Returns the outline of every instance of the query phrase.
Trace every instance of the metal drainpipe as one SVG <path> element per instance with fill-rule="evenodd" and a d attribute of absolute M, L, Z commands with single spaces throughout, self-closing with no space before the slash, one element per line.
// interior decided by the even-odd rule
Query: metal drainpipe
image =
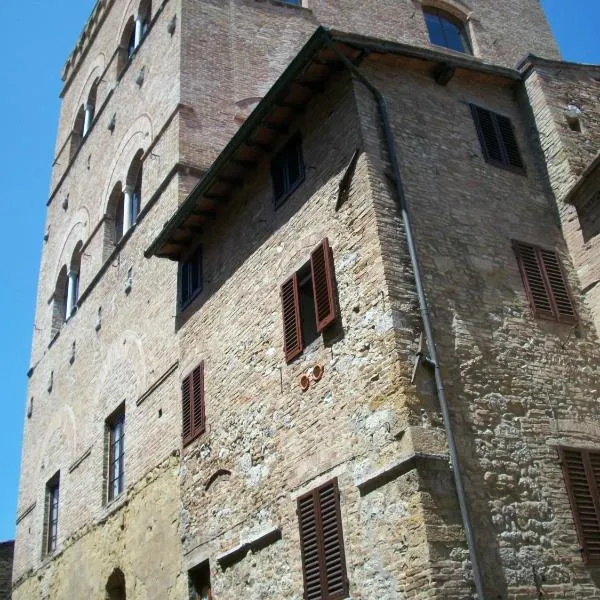
<path fill-rule="evenodd" d="M 430 355 L 431 365 L 434 369 L 436 390 L 447 436 L 450 459 L 454 477 L 458 500 L 470 555 L 475 586 L 480 600 L 485 600 L 483 581 L 468 501 L 465 493 L 463 478 L 458 458 L 455 439 L 436 347 L 423 285 L 421 269 L 418 260 L 410 215 L 403 188 L 393 134 L 390 125 L 386 100 L 382 94 L 350 60 L 339 52 L 330 40 L 328 44 L 350 71 L 371 93 L 376 99 L 381 117 L 388 155 L 392 167 L 395 191 L 394 200 L 401 213 L 416 285 L 422 322 Z"/>

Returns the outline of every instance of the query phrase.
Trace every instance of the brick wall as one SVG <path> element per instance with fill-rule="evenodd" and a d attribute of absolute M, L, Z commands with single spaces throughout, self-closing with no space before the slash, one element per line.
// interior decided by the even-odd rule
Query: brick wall
<path fill-rule="evenodd" d="M 278 211 L 273 210 L 268 161 L 264 161 L 203 237 L 205 290 L 183 314 L 177 315 L 177 264 L 142 255 L 198 179 L 321 21 L 326 25 L 429 46 L 419 2 L 380 4 L 373 10 L 321 2 L 301 9 L 274 1 L 167 1 L 153 6 L 154 24 L 125 72 L 118 77 L 114 55 L 125 21 L 138 9 L 132 1 L 105 2 L 97 34 L 93 25 L 67 70 L 41 268 L 28 400 L 33 398 L 33 412 L 25 421 L 14 575 L 16 598 L 100 597 L 115 567 L 125 572 L 128 597 L 181 599 L 187 587 L 186 570 L 208 557 L 218 597 L 298 598 L 302 587 L 295 504 L 297 496 L 331 477 L 338 477 L 352 598 L 436 597 L 465 599 L 470 593 L 466 549 L 445 454 L 445 438 L 430 376 L 423 368 L 411 384 L 412 362 L 420 331 L 414 288 L 401 222 L 391 198 L 378 118 L 371 97 L 341 72 L 290 130 L 302 132 L 307 180 Z M 588 367 L 598 359 L 590 317 L 576 291 L 580 327 L 573 331 L 531 318 L 510 245 L 512 237 L 558 248 L 574 291 L 580 289 L 550 207 L 552 201 L 534 144 L 525 136 L 526 121 L 506 80 L 461 75 L 442 88 L 420 70 L 390 60 L 365 62 L 364 68 L 389 97 L 409 202 L 415 213 L 415 226 L 443 364 L 490 588 L 523 599 L 532 597 L 532 566 L 545 573 L 549 597 L 578 597 L 595 589 L 577 560 L 569 509 L 551 444 L 590 444 L 595 434 L 588 391 L 598 384 Z M 333 248 L 341 318 L 338 327 L 288 366 L 283 358 L 279 287 L 326 235 Z M 538 2 L 474 2 L 471 24 L 480 57 L 510 66 L 528 48 L 555 57 L 556 51 Z M 513 117 L 528 171 L 523 177 L 484 164 L 468 106 L 471 100 Z M 144 150 L 142 210 L 136 226 L 115 249 L 109 239 L 108 199 L 139 148 Z M 201 359 L 205 364 L 208 432 L 181 453 L 181 381 Z M 107 507 L 104 494 L 106 418 L 124 401 L 126 418 L 126 493 Z M 80 306 L 52 342 L 53 294 L 61 267 L 67 263 L 78 241 L 83 241 Z M 97 119 L 72 162 L 62 153 L 76 113 L 96 73 L 103 71 Z M 41 557 L 45 484 L 60 469 L 61 477 L 58 547 L 54 557 Z M 216 565 L 215 557 L 270 527 L 280 527 L 282 539 L 225 570 Z M 415 453 L 427 456 L 396 478 L 366 493 L 356 486 L 361 479 Z M 336 212 L 338 185 L 356 148 L 360 154 L 347 201 Z M 302 394 L 298 377 L 317 362 L 325 366 L 325 377 Z M 221 468 L 232 474 L 211 479 Z"/>

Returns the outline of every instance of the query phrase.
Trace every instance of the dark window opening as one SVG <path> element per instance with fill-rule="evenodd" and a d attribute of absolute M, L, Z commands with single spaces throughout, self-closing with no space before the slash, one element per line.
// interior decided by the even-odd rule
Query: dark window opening
<path fill-rule="evenodd" d="M 431 7 L 427 7 L 423 9 L 430 40 L 432 44 L 440 46 L 460 52 L 472 54 L 472 49 L 470 43 L 464 24 L 457 18 L 436 8 Z"/>
<path fill-rule="evenodd" d="M 127 46 L 127 57 L 129 61 L 132 57 L 136 49 L 136 43 L 135 45 L 136 40 L 135 31 L 135 25 L 134 25 L 131 30 Z"/>
<path fill-rule="evenodd" d="M 309 261 L 297 272 L 298 280 L 300 317 L 302 338 L 304 346 L 307 347 L 319 337 L 317 329 L 313 287 L 312 282 L 312 275 Z"/>
<path fill-rule="evenodd" d="M 124 407 L 120 407 L 107 421 L 108 442 L 109 446 L 108 467 L 108 500 L 111 501 L 123 492 L 125 479 L 125 414 Z"/>
<path fill-rule="evenodd" d="M 189 580 L 189 596 L 190 600 L 212 600 L 210 577 L 210 570 L 209 561 L 205 561 L 188 572 Z"/>
<path fill-rule="evenodd" d="M 202 270 L 202 253 L 200 247 L 186 260 L 180 263 L 179 268 L 180 309 L 185 308 L 202 290 L 203 285 Z"/>
<path fill-rule="evenodd" d="M 121 569 L 116 568 L 107 581 L 106 590 L 106 600 L 126 600 L 126 586 L 125 577 Z"/>
<path fill-rule="evenodd" d="M 327 237 L 311 253 L 310 261 L 285 281 L 281 288 L 284 342 L 284 351 L 287 363 L 294 359 L 328 327 L 337 319 L 336 286 L 332 254 Z"/>
<path fill-rule="evenodd" d="M 519 172 L 524 172 L 524 166 L 512 124 L 509 118 L 471 104 L 471 110 L 485 160 L 491 164 Z"/>
<path fill-rule="evenodd" d="M 271 170 L 273 182 L 275 208 L 281 206 L 285 201 L 301 183 L 303 181 L 305 172 L 302 151 L 301 135 L 297 135 L 290 139 L 287 143 L 273 159 L 271 165 Z"/>
<path fill-rule="evenodd" d="M 44 544 L 44 553 L 48 554 L 52 553 L 56 550 L 57 544 L 58 520 L 59 512 L 60 484 L 60 473 L 58 473 L 47 483 L 46 490 L 46 505 L 45 510 L 46 534 Z"/>

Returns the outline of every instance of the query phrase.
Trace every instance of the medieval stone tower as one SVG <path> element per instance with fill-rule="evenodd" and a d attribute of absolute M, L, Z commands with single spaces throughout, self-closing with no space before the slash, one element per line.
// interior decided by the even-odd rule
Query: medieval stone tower
<path fill-rule="evenodd" d="M 234 600 L 576 599 L 600 597 L 600 425 L 598 421 L 600 291 L 599 203 L 600 68 L 562 62 L 538 0 L 99 0 L 63 70 L 62 105 L 47 210 L 26 411 L 13 578 L 14 599 Z"/>

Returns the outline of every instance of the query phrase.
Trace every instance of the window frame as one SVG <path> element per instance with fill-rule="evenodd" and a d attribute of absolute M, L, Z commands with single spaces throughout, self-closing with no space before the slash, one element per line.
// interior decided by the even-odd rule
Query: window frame
<path fill-rule="evenodd" d="M 337 300 L 337 283 L 334 266 L 333 253 L 328 238 L 324 238 L 311 252 L 309 263 L 314 303 L 317 338 L 339 318 L 339 312 Z M 288 364 L 303 352 L 307 346 L 303 338 L 302 327 L 302 316 L 300 296 L 300 274 L 306 267 L 306 263 L 284 281 L 280 288 L 280 295 L 282 307 L 282 316 L 284 351 L 285 359 Z"/>
<path fill-rule="evenodd" d="M 203 255 L 202 246 L 198 245 L 190 252 L 186 256 L 186 257 L 178 262 L 178 292 L 177 290 L 179 312 L 182 312 L 202 293 L 204 285 L 203 278 Z M 191 283 L 192 271 L 190 270 L 189 274 L 184 274 L 184 270 L 187 265 L 193 265 L 194 263 L 198 280 L 198 284 L 196 289 L 190 292 L 186 299 L 183 296 L 183 281 L 184 275 L 189 279 L 188 283 L 191 290 Z"/>
<path fill-rule="evenodd" d="M 467 22 L 456 15 L 436 6 L 427 5 L 422 7 L 425 22 L 430 43 L 437 48 L 443 48 L 458 53 L 474 56 L 473 44 Z M 444 21 L 453 26 L 458 30 L 460 39 L 464 47 L 464 50 L 458 50 L 446 44 L 437 44 L 432 39 L 431 32 L 427 18 L 428 15 L 437 18 L 440 24 L 441 30 L 446 42 L 446 32 L 444 28 Z"/>
<path fill-rule="evenodd" d="M 125 406 L 123 403 L 106 421 L 107 460 L 106 481 L 107 488 L 106 493 L 106 502 L 110 503 L 117 499 L 125 490 L 125 436 L 126 432 L 125 427 Z M 118 458 L 115 454 L 115 447 L 118 441 Z M 115 441 L 115 437 L 118 432 L 121 436 Z M 115 472 L 117 467 L 118 462 L 118 474 Z M 115 493 L 115 482 L 117 488 Z"/>
<path fill-rule="evenodd" d="M 43 556 L 48 556 L 54 553 L 57 549 L 58 533 L 58 525 L 60 506 L 60 470 L 46 483 L 45 499 L 44 522 Z"/>
<path fill-rule="evenodd" d="M 347 570 L 339 488 L 337 478 L 326 482 L 297 498 L 297 511 L 301 557 L 301 563 L 304 592 L 304 598 L 313 597 L 313 592 L 318 591 L 322 600 L 343 600 L 349 596 L 349 583 Z M 332 560 L 324 553 L 327 546 L 329 557 L 333 546 L 332 542 L 336 542 L 339 547 L 339 552 L 337 556 L 339 563 L 339 574 L 341 581 L 337 585 L 339 589 L 329 594 L 329 583 L 327 579 Z M 306 547 L 310 545 L 316 545 L 316 559 L 312 558 L 312 564 L 307 567 L 307 554 Z M 323 499 L 329 488 L 333 491 L 334 506 L 327 502 L 327 498 Z M 310 578 L 308 571 L 314 573 L 315 565 L 318 570 L 318 579 Z M 324 514 L 324 509 L 330 512 L 324 516 L 328 522 L 327 527 L 323 526 Z M 333 517 L 337 526 L 334 530 L 330 525 Z"/>
<path fill-rule="evenodd" d="M 526 175 L 526 166 L 513 122 L 511 118 L 473 103 L 469 103 L 474 124 L 484 159 L 488 164 L 522 175 Z M 482 117 L 485 112 L 491 120 L 494 139 L 490 140 L 486 133 L 490 131 L 482 125 Z M 500 159 L 492 156 L 489 149 L 490 142 L 496 142 Z M 518 165 L 510 161 L 518 157 Z M 503 122 L 505 127 L 500 126 Z"/>
<path fill-rule="evenodd" d="M 512 240 L 512 244 L 527 299 L 534 317 L 567 324 L 576 324 L 578 320 L 576 308 L 567 278 L 558 253 L 554 250 L 517 240 Z M 525 252 L 533 253 L 533 257 L 525 256 Z M 549 261 L 555 261 L 551 266 Z"/>
<path fill-rule="evenodd" d="M 600 547 L 600 494 L 598 486 L 600 485 L 600 450 L 589 448 L 577 448 L 566 446 L 558 446 L 557 450 L 563 474 L 563 478 L 572 513 L 574 523 L 580 545 L 582 559 L 587 566 L 600 566 L 600 550 L 594 552 L 590 551 L 589 512 L 586 517 L 585 529 L 578 505 L 578 496 L 582 489 L 576 491 L 569 467 L 569 454 L 578 453 L 581 462 L 587 485 L 587 503 L 591 500 L 596 517 L 595 528 L 597 532 L 593 532 L 597 538 L 594 545 Z M 594 472 L 591 456 L 597 457 L 598 463 L 597 467 L 598 475 Z M 571 458 L 571 466 L 573 463 Z"/>
<path fill-rule="evenodd" d="M 290 137 L 272 159 L 270 167 L 273 192 L 273 202 L 275 210 L 279 209 L 300 186 L 304 182 L 306 170 L 303 153 L 302 138 L 299 132 Z M 297 161 L 298 175 L 293 182 L 289 180 L 289 172 L 292 153 Z M 282 176 L 283 182 L 283 188 L 280 192 L 277 188 L 277 181 L 280 176 L 276 176 L 277 171 Z"/>

